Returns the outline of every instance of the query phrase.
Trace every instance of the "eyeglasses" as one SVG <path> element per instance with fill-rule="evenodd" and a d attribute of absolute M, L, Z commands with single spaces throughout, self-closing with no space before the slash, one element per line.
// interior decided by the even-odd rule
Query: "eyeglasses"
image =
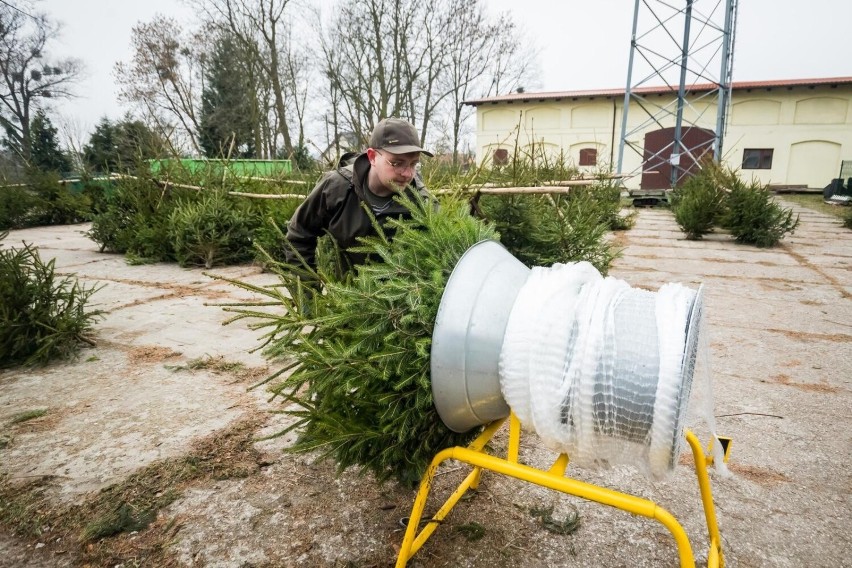
<path fill-rule="evenodd" d="M 377 151 L 376 153 L 381 156 L 390 167 L 397 173 L 402 174 L 410 169 L 415 172 L 419 172 L 421 165 L 419 161 L 409 163 L 399 160 L 390 160 L 383 155 L 382 153 Z"/>

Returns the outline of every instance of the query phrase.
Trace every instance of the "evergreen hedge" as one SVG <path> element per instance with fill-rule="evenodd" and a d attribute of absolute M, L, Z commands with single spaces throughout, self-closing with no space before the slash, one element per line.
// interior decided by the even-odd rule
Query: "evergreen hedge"
<path fill-rule="evenodd" d="M 67 185 L 62 184 L 57 173 L 31 169 L 27 173 L 23 183 L 0 187 L 0 230 L 15 229 L 36 226 L 68 224 L 78 223 L 91 220 L 93 215 L 92 200 L 91 196 L 85 192 L 75 193 L 69 190 Z"/>
<path fill-rule="evenodd" d="M 705 162 L 698 173 L 686 179 L 684 183 L 671 194 L 671 205 L 676 221 L 689 240 L 697 240 L 709 233 L 717 226 L 724 210 L 725 196 L 725 189 L 736 183 L 736 176 L 725 171 L 714 162 Z"/>
<path fill-rule="evenodd" d="M 258 218 L 252 236 L 252 245 L 251 252 L 255 260 L 263 266 L 267 266 L 267 258 L 271 257 L 273 261 L 283 262 L 287 251 L 286 238 L 286 226 L 301 201 L 292 198 L 271 200 L 267 199 L 250 200 L 248 212 Z"/>
<path fill-rule="evenodd" d="M 201 198 L 201 193 L 191 190 L 172 187 L 165 189 L 152 180 L 139 176 L 122 178 L 106 196 L 100 210 L 96 213 L 87 236 L 98 244 L 102 252 L 113 252 L 125 254 L 132 263 L 140 263 L 177 260 L 173 238 L 169 231 L 172 211 L 179 205 L 196 201 Z"/>
<path fill-rule="evenodd" d="M 29 219 L 32 211 L 37 203 L 37 199 L 33 192 L 26 187 L 18 186 L 8 186 L 0 188 L 0 230 L 22 228 L 30 226 Z"/>
<path fill-rule="evenodd" d="M 274 260 L 283 261 L 286 224 L 300 202 L 296 199 L 252 199 L 227 195 L 227 189 L 217 186 L 199 190 L 184 188 L 178 185 L 164 185 L 142 175 L 120 179 L 112 191 L 106 194 L 99 205 L 87 236 L 100 245 L 100 251 L 124 253 L 132 263 L 176 261 L 183 266 L 207 266 L 244 262 L 255 257 L 264 263 L 267 257 L 259 255 L 254 243 L 259 244 Z M 229 183 L 228 188 L 256 193 L 270 193 L 270 184 L 249 180 L 239 186 Z M 184 180 L 193 186 L 192 178 Z"/>
<path fill-rule="evenodd" d="M 34 170 L 28 174 L 28 187 L 36 197 L 35 203 L 29 214 L 28 226 L 59 225 L 81 223 L 92 219 L 92 200 L 86 193 L 76 193 L 71 191 L 67 185 L 60 183 L 60 176 L 55 172 L 45 172 Z"/>
<path fill-rule="evenodd" d="M 604 275 L 618 253 L 604 237 L 610 229 L 628 227 L 632 219 L 620 216 L 620 190 L 606 186 L 594 186 L 590 188 L 577 187 L 570 194 L 544 195 L 513 195 L 501 196 L 485 195 L 480 201 L 480 208 L 486 219 L 493 222 L 500 236 L 501 243 L 516 257 L 530 267 L 586 260 L 591 263 Z"/>

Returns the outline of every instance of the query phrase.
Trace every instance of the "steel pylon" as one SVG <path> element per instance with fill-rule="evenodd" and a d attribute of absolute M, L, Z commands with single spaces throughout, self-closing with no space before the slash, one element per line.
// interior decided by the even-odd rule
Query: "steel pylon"
<path fill-rule="evenodd" d="M 676 187 L 693 166 L 710 151 L 717 160 L 721 159 L 731 90 L 737 6 L 737 0 L 635 0 L 633 23 L 617 165 L 618 173 L 626 177 L 646 172 L 656 164 L 670 165 L 670 187 Z M 648 149 L 643 136 L 650 130 L 665 130 L 665 145 Z M 625 149 L 637 153 L 642 164 L 637 167 L 625 164 Z M 685 135 L 691 127 L 708 134 L 714 123 L 715 130 L 696 141 Z"/>

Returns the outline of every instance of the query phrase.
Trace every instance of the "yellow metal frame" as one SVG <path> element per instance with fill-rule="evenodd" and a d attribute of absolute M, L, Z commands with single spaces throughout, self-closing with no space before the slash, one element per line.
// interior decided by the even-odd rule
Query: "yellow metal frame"
<path fill-rule="evenodd" d="M 648 500 L 565 477 L 564 473 L 569 461 L 567 454 L 560 454 L 547 472 L 518 463 L 521 425 L 513 412 L 509 418 L 509 443 L 505 459 L 485 453 L 483 449 L 504 423 L 506 418 L 491 423 L 468 447 L 452 447 L 439 452 L 432 461 L 422 480 L 412 510 L 395 568 L 404 568 L 413 555 L 419 550 L 468 489 L 476 489 L 484 469 L 610 506 L 659 521 L 669 530 L 674 537 L 678 548 L 681 568 L 694 568 L 695 561 L 689 540 L 682 526 L 669 512 Z M 713 460 L 712 456 L 704 454 L 699 439 L 688 429 L 685 435 L 692 450 L 709 536 L 708 568 L 724 568 L 724 562 L 707 467 Z M 450 458 L 472 465 L 473 469 L 432 518 L 417 532 L 435 475 L 440 464 Z"/>

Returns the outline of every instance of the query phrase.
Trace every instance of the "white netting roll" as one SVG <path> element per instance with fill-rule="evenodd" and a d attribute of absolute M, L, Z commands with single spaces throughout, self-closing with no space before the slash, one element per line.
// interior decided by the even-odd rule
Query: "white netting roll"
<path fill-rule="evenodd" d="M 656 293 L 629 287 L 623 280 L 602 277 L 588 262 L 533 268 L 526 283 L 520 290 L 509 317 L 501 351 L 499 367 L 501 393 L 523 425 L 533 428 L 546 446 L 558 452 L 568 453 L 574 463 L 585 466 L 624 463 L 636 465 L 658 477 L 673 468 L 680 446 L 684 399 L 690 385 L 684 383 L 683 367 L 686 334 L 695 292 L 678 284 L 667 284 Z"/>
<path fill-rule="evenodd" d="M 521 422 L 527 424 L 540 423 L 545 430 L 554 421 L 546 419 L 534 421 L 531 405 L 541 412 L 548 402 L 539 399 L 542 392 L 553 392 L 562 383 L 561 372 L 565 363 L 565 346 L 569 340 L 571 329 L 558 319 L 514 316 L 514 314 L 539 314 L 548 312 L 571 313 L 583 286 L 589 282 L 602 280 L 602 275 L 588 262 L 574 264 L 572 270 L 565 270 L 563 264 L 556 264 L 550 267 L 533 267 L 514 303 L 501 349 L 500 364 L 500 383 L 503 396 Z M 533 374 L 537 375 L 542 385 L 532 390 L 530 381 L 509 379 L 505 381 L 504 377 L 527 377 Z M 526 357 L 506 355 L 507 349 L 511 353 L 527 353 Z"/>

